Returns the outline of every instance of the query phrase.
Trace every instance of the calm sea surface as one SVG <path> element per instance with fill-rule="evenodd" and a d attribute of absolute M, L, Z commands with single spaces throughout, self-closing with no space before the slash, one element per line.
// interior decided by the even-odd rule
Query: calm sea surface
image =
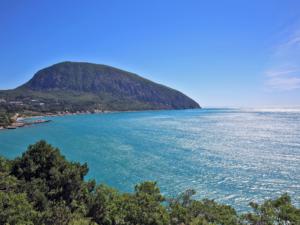
<path fill-rule="evenodd" d="M 62 152 L 68 159 L 88 163 L 90 170 L 88 178 L 94 178 L 99 182 L 104 182 L 123 191 L 132 191 L 135 184 L 141 181 L 150 180 L 157 181 L 163 193 L 172 196 L 192 187 L 197 191 L 197 198 L 213 198 L 220 202 L 232 204 L 240 210 L 247 210 L 248 202 L 252 200 L 260 201 L 266 198 L 278 196 L 282 193 L 287 192 L 292 196 L 296 205 L 300 207 L 300 110 L 251 110 L 229 109 L 205 109 L 198 110 L 117 113 L 107 114 L 79 115 L 51 118 L 54 122 L 13 130 L 0 131 L 0 154 L 10 158 L 20 155 L 31 144 L 41 139 L 45 139 L 51 144 L 60 148 Z"/>

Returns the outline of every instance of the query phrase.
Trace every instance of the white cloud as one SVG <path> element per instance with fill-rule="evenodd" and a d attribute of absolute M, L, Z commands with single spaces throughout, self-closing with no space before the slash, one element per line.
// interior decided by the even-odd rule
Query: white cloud
<path fill-rule="evenodd" d="M 271 65 L 265 73 L 266 81 L 266 86 L 268 90 L 277 91 L 291 91 L 296 89 L 300 89 L 300 29 L 292 31 L 289 37 L 284 39 L 284 41 L 275 47 L 275 51 L 271 57 Z"/>
<path fill-rule="evenodd" d="M 300 71 L 294 70 L 286 70 L 282 71 L 278 70 L 279 71 L 270 71 L 266 73 L 268 78 L 266 83 L 268 87 L 274 90 L 289 91 L 293 90 L 298 89 L 300 88 L 300 76 L 297 76 L 297 74 L 300 74 Z"/>
<path fill-rule="evenodd" d="M 296 69 L 293 69 L 289 68 L 290 69 L 282 70 L 273 70 L 273 71 L 271 70 L 266 72 L 266 74 L 267 76 L 272 78 L 273 77 L 278 77 L 288 75 L 290 74 L 300 72 Z"/>

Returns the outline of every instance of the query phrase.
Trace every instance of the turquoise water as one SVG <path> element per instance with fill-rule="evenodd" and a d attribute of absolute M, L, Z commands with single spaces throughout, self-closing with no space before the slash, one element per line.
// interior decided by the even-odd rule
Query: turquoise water
<path fill-rule="evenodd" d="M 205 109 L 195 110 L 117 113 L 107 114 L 79 115 L 51 118 L 54 122 L 13 130 L 0 131 L 0 154 L 10 158 L 20 155 L 28 145 L 44 138 L 53 145 L 59 147 L 64 155 L 69 159 L 88 163 L 90 170 L 88 178 L 94 178 L 99 182 L 104 182 L 123 191 L 132 191 L 135 183 L 146 180 L 153 180 L 157 181 L 163 193 L 168 195 L 173 196 L 186 189 L 193 188 L 197 190 L 197 198 L 207 197 L 215 199 L 220 202 L 232 204 L 240 210 L 247 209 L 248 202 L 252 200 L 260 201 L 266 198 L 278 196 L 282 193 L 287 192 L 291 194 L 296 205 L 300 206 L 300 111 L 294 110 L 249 110 L 227 109 Z"/>

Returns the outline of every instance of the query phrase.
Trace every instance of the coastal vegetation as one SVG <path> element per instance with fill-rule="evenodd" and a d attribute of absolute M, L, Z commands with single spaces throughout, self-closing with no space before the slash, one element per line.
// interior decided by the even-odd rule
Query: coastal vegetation
<path fill-rule="evenodd" d="M 252 211 L 242 214 L 238 213 L 232 206 L 224 205 L 210 199 L 197 200 L 193 198 L 195 190 L 188 190 L 173 199 L 163 196 L 155 182 L 147 181 L 136 185 L 132 193 L 123 193 L 104 184 L 98 184 L 93 180 L 84 180 L 88 172 L 88 165 L 75 162 L 70 162 L 60 153 L 59 149 L 53 147 L 43 140 L 29 146 L 22 156 L 11 160 L 0 157 L 0 224 L 21 225 L 43 224 L 70 225 L 131 225 L 183 225 L 220 224 L 229 225 L 242 224 L 259 225 L 300 224 L 300 209 L 293 205 L 289 196 L 285 194 L 274 200 L 268 200 L 260 204 L 251 202 Z"/>
<path fill-rule="evenodd" d="M 21 115 L 17 113 L 14 113 L 0 112 L 0 129 L 15 129 L 21 127 L 37 124 L 50 122 L 52 120 L 46 119 L 38 119 L 29 121 L 25 121 L 24 118 L 24 117 L 33 116 L 29 114 L 25 114 Z"/>
<path fill-rule="evenodd" d="M 10 114 L 9 114 L 5 112 L 0 112 L 0 127 L 4 127 L 2 128 L 9 126 L 14 122 Z"/>
<path fill-rule="evenodd" d="M 28 82 L 15 89 L 0 91 L 0 108 L 12 113 L 43 113 L 74 112 L 122 111 L 139 110 L 180 109 L 200 108 L 199 104 L 179 91 L 151 81 L 129 72 L 108 66 L 98 64 L 74 62 L 62 62 L 38 71 Z"/>

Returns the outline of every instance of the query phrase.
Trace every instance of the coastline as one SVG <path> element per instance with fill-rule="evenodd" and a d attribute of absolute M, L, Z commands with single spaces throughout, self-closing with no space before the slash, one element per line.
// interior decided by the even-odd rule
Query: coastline
<path fill-rule="evenodd" d="M 14 122 L 8 126 L 4 127 L 2 127 L 1 125 L 0 130 L 7 130 L 20 128 L 24 127 L 38 124 L 51 122 L 51 120 L 46 119 L 42 119 L 30 121 L 29 122 L 25 121 L 21 121 L 26 118 L 21 118 L 23 119 L 20 119 L 15 122 Z"/>
<path fill-rule="evenodd" d="M 64 116 L 79 115 L 98 114 L 116 113 L 123 112 L 136 112 L 139 110 L 133 111 L 104 111 L 96 110 L 93 112 L 88 111 L 74 112 L 68 112 L 46 113 L 42 113 L 38 115 L 19 115 L 19 113 L 17 113 L 11 118 L 13 118 L 15 122 L 6 127 L 0 126 L 0 130 L 7 130 L 20 128 L 24 127 L 38 124 L 51 122 L 52 120 L 47 119 L 43 119 L 41 118 L 48 117 L 59 117 Z M 27 119 L 35 119 L 37 120 L 28 121 L 24 121 Z"/>
<path fill-rule="evenodd" d="M 51 113 L 45 113 L 33 112 L 31 113 L 35 113 L 38 115 L 24 115 L 26 114 L 21 115 L 18 113 L 11 117 L 15 122 L 14 122 L 10 125 L 6 127 L 0 126 L 0 130 L 4 130 L 15 129 L 29 126 L 38 124 L 51 122 L 52 120 L 48 119 L 44 119 L 42 118 L 49 117 L 57 117 L 66 116 L 79 115 L 100 114 L 116 113 L 129 112 L 136 112 L 153 111 L 174 110 L 189 110 L 187 109 L 148 109 L 146 110 L 133 110 L 121 111 L 95 110 L 91 112 L 92 111 L 86 111 L 68 112 L 70 111 Z M 35 119 L 37 120 L 28 121 L 24 121 L 27 119 Z M 202 109 L 201 107 L 198 109 Z"/>

